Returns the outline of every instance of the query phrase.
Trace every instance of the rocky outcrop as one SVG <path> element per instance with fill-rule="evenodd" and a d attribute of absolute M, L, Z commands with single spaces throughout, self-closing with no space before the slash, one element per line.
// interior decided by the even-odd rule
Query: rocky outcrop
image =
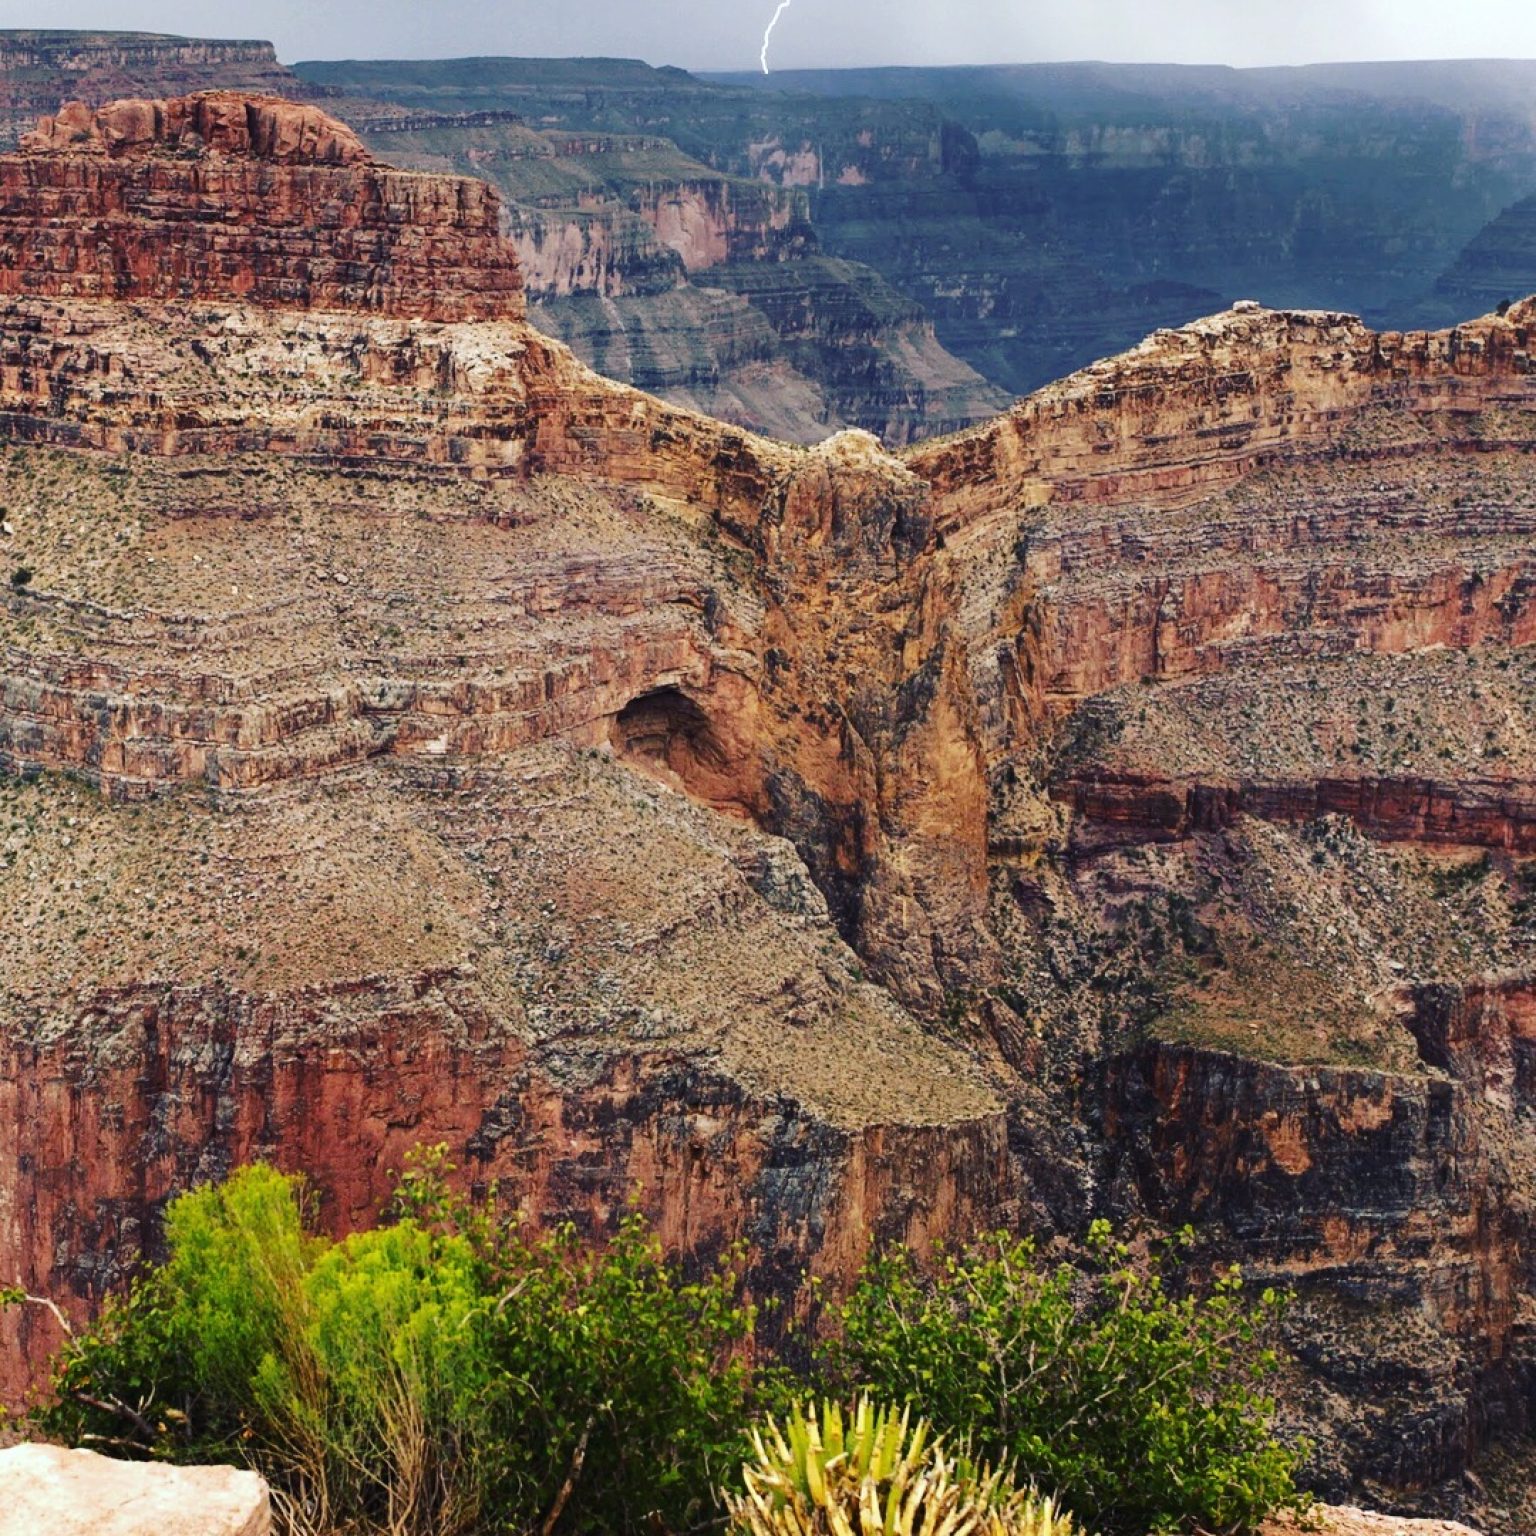
<path fill-rule="evenodd" d="M 501 240 L 496 195 L 479 182 L 412 175 L 379 168 L 348 129 L 310 108 L 281 99 L 213 93 L 161 102 L 121 102 L 96 110 L 72 106 L 28 136 L 21 156 L 0 158 L 0 227 L 4 232 L 0 295 L 153 300 L 231 298 L 287 308 L 350 309 L 441 320 L 508 318 L 521 314 L 521 282 L 514 259 Z"/>
<path fill-rule="evenodd" d="M 90 1451 L 24 1443 L 0 1451 L 0 1532 L 7 1536 L 29 1536 L 43 1530 L 63 1536 L 269 1536 L 272 1527 L 267 1488 L 258 1474 L 230 1467 L 149 1465 L 110 1459 Z"/>
<path fill-rule="evenodd" d="M 1440 333 L 1375 334 L 1350 314 L 1272 312 L 1247 301 L 1226 314 L 1173 331 L 1160 331 L 1132 352 L 1089 368 L 1026 399 L 1008 416 L 917 455 L 914 464 L 932 483 L 948 524 L 958 528 L 977 510 L 1079 501 L 1097 505 L 1190 499 L 1216 491 L 1276 462 L 1290 463 L 1349 447 L 1348 429 L 1375 406 L 1454 425 L 1479 411 L 1506 405 L 1529 408 L 1536 301 L 1525 301 L 1501 316 Z M 1515 417 L 1508 440 L 1474 438 L 1477 447 L 1517 446 L 1526 442 L 1526 423 Z M 1361 444 L 1362 456 L 1391 458 L 1391 443 Z M 1423 445 L 1409 438 L 1401 446 L 1409 454 Z"/>
<path fill-rule="evenodd" d="M 62 103 L 74 100 L 97 106 L 119 99 L 175 97 L 213 89 L 239 90 L 249 95 L 313 96 L 316 91 L 278 63 L 271 42 L 215 40 L 143 33 L 42 30 L 16 30 L 0 33 L 0 148 L 9 149 L 42 117 L 57 111 Z"/>
<path fill-rule="evenodd" d="M 791 1294 L 806 1266 L 843 1278 L 881 1232 L 919 1242 L 978 1226 L 1015 1200 L 1000 1102 L 965 1052 L 926 1036 L 907 1006 L 937 1010 L 947 981 L 985 956 L 985 787 L 946 578 L 922 560 L 932 538 L 918 480 L 860 434 L 793 451 L 607 384 L 517 319 L 452 321 L 454 295 L 402 288 L 396 310 L 429 309 L 433 320 L 311 304 L 64 297 L 73 255 L 47 297 L 13 297 L 4 310 L 3 421 L 28 461 L 5 491 L 11 639 L 0 749 L 19 786 L 39 775 L 51 857 L 72 863 L 3 885 L 7 897 L 54 887 L 87 904 L 108 859 L 160 914 L 101 950 L 67 995 L 55 983 L 72 940 L 49 913 L 14 959 L 37 983 L 7 993 L 1 1121 L 8 1151 L 39 1174 L 0 1192 L 0 1219 L 34 1286 L 90 1306 L 154 1243 L 159 1210 L 174 1189 L 254 1155 L 310 1170 L 341 1229 L 374 1209 L 407 1145 L 446 1138 L 470 1177 L 600 1233 L 641 1185 L 661 1230 L 685 1252 L 748 1238 L 759 1292 Z M 287 217 L 222 170 L 258 164 L 268 184 L 330 191 L 378 175 L 430 191 L 442 182 L 357 164 L 309 168 L 227 157 L 198 132 L 203 209 L 248 217 L 247 256 Z M 58 128 L 11 167 L 23 182 L 52 165 L 104 195 L 115 167 L 159 164 L 159 153 L 112 155 L 106 123 L 79 155 L 56 151 Z M 41 1358 L 47 1317 L 27 1316 L 11 1362 Z M 69 497 L 26 489 L 44 458 L 76 483 Z M 197 855 L 149 847 L 186 810 Z M 159 225 L 143 214 L 146 247 L 176 230 L 175 202 Z M 98 251 L 109 234 L 87 220 L 74 251 Z M 254 476 L 232 500 L 231 464 Z M 76 775 L 107 794 L 65 791 Z M 346 144 L 331 129 L 298 142 Z"/>
<path fill-rule="evenodd" d="M 1317 1530 L 1329 1536 L 1477 1536 L 1469 1527 L 1451 1521 L 1404 1519 L 1350 1507 L 1321 1505 L 1315 1507 L 1301 1520 L 1285 1520 L 1268 1523 L 1261 1528 L 1262 1536 L 1285 1536 L 1302 1529 Z"/>

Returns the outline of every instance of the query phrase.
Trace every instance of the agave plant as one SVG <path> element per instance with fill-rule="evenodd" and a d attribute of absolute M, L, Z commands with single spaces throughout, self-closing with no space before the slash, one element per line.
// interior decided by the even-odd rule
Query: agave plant
<path fill-rule="evenodd" d="M 733 1536 L 1083 1536 L 1052 1500 L 1030 1489 L 1015 1489 L 1004 1469 L 973 1468 L 962 1458 L 948 1454 L 941 1440 L 932 1438 L 926 1421 L 911 1422 L 910 1412 L 878 1407 L 865 1397 L 857 1403 L 847 1424 L 837 1404 L 809 1405 L 781 1426 L 773 1420 L 753 1432 L 754 1459 L 744 1467 L 744 1493 L 726 1496 Z"/>

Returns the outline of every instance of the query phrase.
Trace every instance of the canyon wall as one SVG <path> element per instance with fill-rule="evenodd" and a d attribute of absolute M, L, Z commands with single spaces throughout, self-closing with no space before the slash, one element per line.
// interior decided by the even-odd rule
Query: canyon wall
<path fill-rule="evenodd" d="M 54 113 L 64 101 L 82 101 L 94 106 L 120 98 L 170 97 L 208 89 L 238 89 L 250 94 L 309 95 L 315 92 L 277 62 L 272 44 L 262 41 L 215 40 L 142 33 L 39 30 L 0 31 L 0 149 L 10 150 L 39 118 Z"/>
<path fill-rule="evenodd" d="M 1232 1260 L 1299 1294 L 1289 1338 L 1305 1380 L 1289 1389 L 1325 1434 L 1311 1474 L 1333 1496 L 1364 1490 L 1403 1509 L 1458 1509 L 1513 1532 L 1529 1519 L 1517 1472 L 1497 1495 L 1462 1481 L 1500 1432 L 1521 1436 L 1530 1414 L 1529 1225 L 1536 1171 L 1523 1088 L 1523 1003 L 1529 989 L 1536 766 L 1528 731 L 1533 610 L 1530 456 L 1536 449 L 1536 390 L 1529 371 L 1531 303 L 1442 333 L 1377 333 L 1338 313 L 1275 313 L 1250 305 L 1169 333 L 1038 393 L 993 424 L 911 452 L 954 569 L 993 785 L 990 839 L 1000 994 L 1036 1037 L 1024 1058 L 1050 1098 L 1072 1097 L 1092 1134 L 1078 1169 L 1077 1198 L 1199 1230 L 1203 1263 Z M 1025 1094 L 1014 1111 L 1036 1149 L 1050 1145 L 1050 1109 Z"/>
<path fill-rule="evenodd" d="M 1097 64 L 759 72 L 704 78 L 629 61 L 537 60 L 306 62 L 295 69 L 315 87 L 463 111 L 512 110 L 559 131 L 662 134 L 714 170 L 804 190 L 823 252 L 875 270 L 906 301 L 921 306 L 943 348 L 1016 397 L 1134 343 L 1160 326 L 1180 325 L 1248 296 L 1275 307 L 1353 311 L 1388 329 L 1425 322 L 1420 302 L 1483 226 L 1536 189 L 1529 64 L 1480 62 L 1334 66 L 1282 71 Z M 1524 293 L 1517 285 L 1487 300 L 1439 308 L 1432 323 L 1450 325 Z"/>
<path fill-rule="evenodd" d="M 536 324 L 564 341 L 597 370 L 680 403 L 794 440 L 815 441 L 846 425 L 868 430 L 893 443 L 970 424 L 1005 406 L 1007 397 L 942 348 L 926 315 L 868 267 L 822 254 L 802 189 L 712 169 L 656 135 L 534 130 L 511 114 L 488 112 L 422 117 L 402 110 L 395 120 L 371 112 L 361 118 L 377 153 L 397 163 L 487 176 L 503 193 Z"/>
<path fill-rule="evenodd" d="M 333 1228 L 366 1219 L 410 1144 L 443 1139 L 465 1178 L 537 1216 L 606 1231 L 636 1183 L 668 1243 L 693 1256 L 745 1237 L 754 1292 L 801 1305 L 804 1270 L 842 1286 L 874 1240 L 955 1241 L 993 1225 L 1071 1241 L 1091 1218 L 1198 1229 L 1197 1269 L 1231 1261 L 1299 1293 L 1286 1341 L 1286 1413 L 1318 1436 L 1308 1476 L 1321 1490 L 1529 1529 L 1518 1468 L 1531 1398 L 1530 944 L 1536 942 L 1530 460 L 1536 444 L 1531 301 L 1442 333 L 1375 333 L 1348 315 L 1238 307 L 1066 379 L 980 429 L 894 457 L 859 431 L 807 448 L 769 441 L 598 377 L 522 317 L 515 254 L 494 236 L 495 196 L 448 174 L 388 170 L 311 107 L 224 95 L 65 113 L 0 167 L 14 265 L 0 308 L 0 767 L 0 1162 L 0 1230 L 32 1285 L 84 1315 L 155 1245 L 165 1198 L 254 1154 L 311 1172 Z M 4 1322 L 12 1391 L 50 1343 L 32 1317 Z M 216 240 L 169 286 L 193 196 Z M 301 229 L 319 251 L 284 266 Z"/>
<path fill-rule="evenodd" d="M 757 1293 L 792 1297 L 807 1265 L 844 1280 L 878 1234 L 919 1242 L 978 1226 L 1016 1199 L 1000 1101 L 965 1052 L 927 1039 L 915 1018 L 985 945 L 985 788 L 944 581 L 918 561 L 932 536 L 917 479 L 857 433 L 804 452 L 758 439 L 602 381 L 519 318 L 515 259 L 492 235 L 495 194 L 448 179 L 376 168 L 344 128 L 282 103 L 220 95 L 64 114 L 0 166 L 25 291 L 4 300 L 0 419 L 22 455 L 4 471 L 7 658 L 0 743 L 16 825 L 0 890 L 16 940 L 3 1026 L 6 1158 L 27 1171 L 0 1194 L 0 1221 L 31 1285 L 88 1308 L 153 1248 L 164 1199 L 189 1182 L 259 1154 L 312 1173 L 338 1230 L 373 1210 L 409 1144 L 445 1138 L 466 1174 L 540 1216 L 603 1230 L 641 1185 L 666 1239 L 689 1253 L 748 1238 Z M 168 297 L 160 273 L 182 258 L 191 190 L 207 224 L 235 232 Z M 6 1321 L 8 1391 L 48 1345 L 31 1318 Z M 328 242 L 296 288 L 273 253 L 291 229 Z M 122 265 L 122 207 L 145 263 Z M 121 279 L 82 294 L 82 271 Z M 357 261 L 354 218 L 374 242 Z"/>

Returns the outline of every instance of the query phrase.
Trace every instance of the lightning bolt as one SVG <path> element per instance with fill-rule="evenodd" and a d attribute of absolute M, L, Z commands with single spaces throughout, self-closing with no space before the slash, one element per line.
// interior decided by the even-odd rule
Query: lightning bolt
<path fill-rule="evenodd" d="M 780 19 L 792 4 L 792 0 L 779 0 L 779 4 L 765 30 L 760 58 L 762 69 L 765 75 L 770 73 L 768 58 L 769 49 L 773 33 Z"/>

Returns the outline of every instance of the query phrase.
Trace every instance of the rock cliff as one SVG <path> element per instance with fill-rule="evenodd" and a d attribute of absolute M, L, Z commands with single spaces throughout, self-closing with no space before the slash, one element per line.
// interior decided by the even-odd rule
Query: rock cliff
<path fill-rule="evenodd" d="M 0 742 L 16 824 L 1 883 L 28 982 L 8 990 L 1 1050 L 6 1154 L 35 1171 L 0 1190 L 6 1244 L 38 1285 L 89 1303 L 129 1270 L 170 1191 L 252 1155 L 312 1168 L 338 1227 L 372 1209 L 411 1142 L 446 1136 L 477 1182 L 501 1176 L 510 1198 L 600 1231 L 640 1186 L 668 1238 L 686 1251 L 749 1236 L 762 1289 L 792 1291 L 805 1263 L 846 1274 L 874 1230 L 925 1241 L 1007 1210 L 1013 1188 L 1000 1100 L 965 1051 L 928 1038 L 902 999 L 929 1010 L 983 942 L 985 785 L 944 578 L 921 560 L 931 534 L 918 481 L 861 435 L 793 451 L 601 381 L 517 317 L 510 250 L 488 244 L 494 194 L 361 161 L 345 130 L 267 132 L 268 103 L 219 97 L 125 108 L 53 125 L 0 170 L 29 196 L 8 205 L 27 290 L 3 300 L 0 420 L 20 456 L 4 470 L 8 645 Z M 233 232 L 172 298 L 151 273 L 78 297 L 79 272 L 113 269 L 120 225 L 88 207 L 69 219 L 36 216 L 56 184 L 81 198 L 134 199 L 173 125 L 211 117 L 257 129 L 235 146 L 204 130 L 160 197 L 133 201 L 135 250 L 178 247 L 188 184 L 207 223 Z M 353 224 L 316 216 L 332 206 L 372 218 L 375 262 L 310 263 L 308 287 L 286 289 L 265 262 L 290 229 L 352 249 Z M 157 124 L 145 153 L 111 153 L 123 118 Z M 327 164 L 290 164 L 292 143 L 324 145 Z M 850 940 L 883 965 L 891 987 L 875 987 Z M 472 274 L 466 293 L 437 287 L 442 271 Z M 427 237 L 442 243 L 430 269 L 413 256 Z"/>
<path fill-rule="evenodd" d="M 1377 334 L 1346 315 L 1238 307 L 1069 378 L 986 426 L 895 458 L 856 431 L 807 449 L 769 441 L 600 379 L 523 320 L 491 193 L 442 175 L 384 170 L 314 110 L 221 95 L 64 115 L 0 166 L 14 275 L 0 300 L 0 767 L 0 1236 L 29 1284 L 86 1311 L 154 1245 L 164 1199 L 253 1155 L 311 1171 L 334 1227 L 366 1218 L 411 1143 L 444 1139 L 470 1182 L 600 1234 L 637 1184 L 668 1242 L 687 1254 L 746 1237 L 756 1291 L 793 1298 L 805 1268 L 841 1283 L 874 1238 L 950 1239 L 999 1223 L 1067 1237 L 1093 1216 L 1199 1228 L 1198 1266 L 1233 1260 L 1294 1289 L 1287 1408 L 1319 1437 L 1311 1477 L 1323 1491 L 1529 1530 L 1533 1161 L 1532 596 L 1533 302 L 1441 333 Z M 189 187 L 218 239 L 171 286 L 118 255 L 182 244 Z M 10 1389 L 50 1341 L 33 1315 L 5 1321 Z M 285 268 L 299 230 L 319 248 Z"/>
<path fill-rule="evenodd" d="M 96 110 L 77 104 L 42 122 L 0 172 L 0 295 L 153 300 L 241 299 L 260 305 L 363 310 L 441 320 L 509 318 L 522 313 L 520 273 L 499 232 L 499 201 L 483 183 L 405 175 L 377 165 L 353 133 L 316 109 L 279 99 L 207 93 L 163 102 L 121 101 Z"/>
<path fill-rule="evenodd" d="M 1005 407 L 1008 397 L 942 348 L 926 315 L 869 267 L 821 253 L 803 189 L 713 170 L 658 136 L 536 131 L 508 114 L 401 114 L 365 116 L 369 143 L 390 160 L 424 169 L 449 168 L 491 178 L 508 201 L 511 239 L 525 276 L 535 324 L 561 339 L 599 371 L 667 398 L 792 440 L 814 442 L 843 426 L 866 429 L 894 444 L 969 425 Z"/>

